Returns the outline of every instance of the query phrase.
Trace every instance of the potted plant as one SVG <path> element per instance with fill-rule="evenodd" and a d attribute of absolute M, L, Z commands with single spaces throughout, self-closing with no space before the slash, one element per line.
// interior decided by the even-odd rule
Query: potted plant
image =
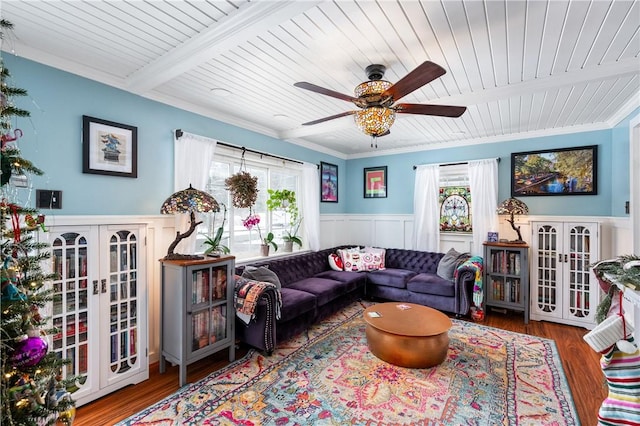
<path fill-rule="evenodd" d="M 284 189 L 276 190 L 268 189 L 269 198 L 267 200 L 267 207 L 269 211 L 282 210 L 285 215 L 285 220 L 288 225 L 284 232 L 283 238 L 284 244 L 284 251 L 290 252 L 294 243 L 301 247 L 303 242 L 298 234 L 302 219 L 299 214 L 299 210 L 297 204 L 295 191 Z"/>
<path fill-rule="evenodd" d="M 258 178 L 253 176 L 245 171 L 240 171 L 224 180 L 225 181 L 226 189 L 230 191 L 232 198 L 232 203 L 234 207 L 241 208 L 251 208 L 256 202 L 258 193 L 257 184 Z"/>
<path fill-rule="evenodd" d="M 205 234 L 205 240 L 203 244 L 208 247 L 204 252 L 205 255 L 209 255 L 213 257 L 217 257 L 221 254 L 230 254 L 230 249 L 226 246 L 221 244 L 224 228 L 226 222 L 227 210 L 226 205 L 220 203 L 224 210 L 222 223 L 217 229 L 213 237 Z M 212 227 L 216 227 L 215 226 L 216 217 L 214 212 L 212 224 Z"/>
<path fill-rule="evenodd" d="M 261 230 L 259 226 L 260 218 L 257 214 L 251 214 L 243 220 L 243 225 L 246 229 L 251 230 L 255 225 L 257 229 L 261 243 L 261 252 L 263 256 L 268 256 L 270 247 L 274 247 L 274 251 L 278 251 L 278 246 L 274 240 L 274 234 L 270 231 L 265 238 L 262 237 Z"/>

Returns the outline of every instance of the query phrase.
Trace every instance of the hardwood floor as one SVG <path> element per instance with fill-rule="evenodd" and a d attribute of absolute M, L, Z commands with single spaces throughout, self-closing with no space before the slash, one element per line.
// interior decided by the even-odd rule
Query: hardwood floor
<path fill-rule="evenodd" d="M 570 387 L 580 422 L 584 425 L 595 425 L 597 421 L 597 413 L 601 403 L 606 396 L 607 390 L 603 375 L 599 365 L 600 356 L 587 345 L 581 337 L 588 331 L 582 328 L 540 321 L 533 321 L 524 326 L 522 314 L 514 313 L 505 314 L 488 312 L 483 324 L 503 329 L 547 338 L 555 340 L 563 365 L 566 378 Z M 150 379 L 133 386 L 129 386 L 77 409 L 74 426 L 86 426 L 111 425 L 132 415 L 178 390 L 178 367 L 169 367 L 165 374 L 158 374 L 158 363 L 150 365 Z M 217 354 L 188 366 L 188 382 L 193 382 L 228 364 L 228 352 L 224 350 Z M 237 358 L 243 357 L 247 349 L 242 347 L 236 351 Z"/>

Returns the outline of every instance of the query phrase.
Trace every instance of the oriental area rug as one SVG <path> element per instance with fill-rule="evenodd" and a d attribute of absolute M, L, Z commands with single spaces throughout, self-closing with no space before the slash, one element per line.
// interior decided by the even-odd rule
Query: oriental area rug
<path fill-rule="evenodd" d="M 174 394 L 124 421 L 119 425 L 438 425 L 575 425 L 579 422 L 554 341 L 501 330 L 455 319 L 449 332 L 450 346 L 447 357 L 441 365 L 426 369 L 411 369 L 394 366 L 378 359 L 368 350 L 362 310 L 371 303 L 358 302 L 310 328 L 307 332 L 279 345 L 270 357 L 252 349 L 243 358 L 199 381 L 184 387 Z"/>

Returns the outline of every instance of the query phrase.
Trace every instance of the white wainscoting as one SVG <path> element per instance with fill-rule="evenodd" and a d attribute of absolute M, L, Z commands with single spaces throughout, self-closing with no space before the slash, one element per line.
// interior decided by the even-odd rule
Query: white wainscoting
<path fill-rule="evenodd" d="M 147 216 L 63 216 L 47 215 L 46 226 L 122 224 L 134 224 L 143 223 L 147 225 L 146 261 L 148 290 L 149 358 L 150 362 L 158 362 L 160 323 L 159 311 L 160 301 L 160 264 L 158 260 L 164 257 L 168 246 L 175 239 L 175 217 L 167 215 Z M 320 215 L 321 248 L 350 244 L 356 245 L 411 249 L 413 245 L 413 215 L 324 215 Z M 595 221 L 601 223 L 601 258 L 608 258 L 631 253 L 631 226 L 629 218 L 593 217 L 578 217 L 528 216 L 515 221 L 520 225 L 523 237 L 528 241 L 531 235 L 529 222 L 536 220 L 550 220 Z M 440 251 L 444 252 L 454 247 L 458 252 L 470 252 L 472 248 L 471 236 L 464 234 L 452 233 L 442 235 L 440 242 Z M 515 235 L 509 224 L 501 220 L 499 231 L 501 238 L 514 239 Z M 629 303 L 630 313 L 634 307 Z M 182 252 L 179 246 L 176 252 Z"/>

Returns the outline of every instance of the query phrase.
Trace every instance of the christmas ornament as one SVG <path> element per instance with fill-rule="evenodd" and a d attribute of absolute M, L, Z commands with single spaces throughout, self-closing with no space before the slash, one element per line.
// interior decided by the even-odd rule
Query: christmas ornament
<path fill-rule="evenodd" d="M 31 214 L 26 214 L 25 217 L 25 222 L 28 228 L 28 229 L 32 230 L 35 229 L 39 224 L 43 232 L 47 232 L 47 231 L 44 224 L 45 219 L 45 215 L 41 214 L 36 217 L 38 218 L 34 218 Z"/>
<path fill-rule="evenodd" d="M 1 147 L 4 148 L 6 144 L 6 143 L 15 141 L 19 138 L 23 136 L 23 132 L 19 129 L 15 129 L 12 136 L 9 131 L 8 133 L 1 136 Z"/>
<path fill-rule="evenodd" d="M 73 406 L 67 410 L 61 413 L 57 419 L 56 424 L 59 425 L 70 425 L 72 424 L 76 414 L 76 408 Z"/>
<path fill-rule="evenodd" d="M 46 340 L 39 336 L 31 336 L 19 342 L 16 346 L 12 355 L 10 356 L 9 361 L 15 368 L 30 367 L 38 364 L 47 353 L 48 347 Z"/>
<path fill-rule="evenodd" d="M 8 301 L 9 302 L 13 302 L 21 300 L 26 302 L 27 296 L 19 290 L 17 286 L 14 284 L 3 280 L 2 285 L 2 294 L 1 298 L 2 302 Z"/>

